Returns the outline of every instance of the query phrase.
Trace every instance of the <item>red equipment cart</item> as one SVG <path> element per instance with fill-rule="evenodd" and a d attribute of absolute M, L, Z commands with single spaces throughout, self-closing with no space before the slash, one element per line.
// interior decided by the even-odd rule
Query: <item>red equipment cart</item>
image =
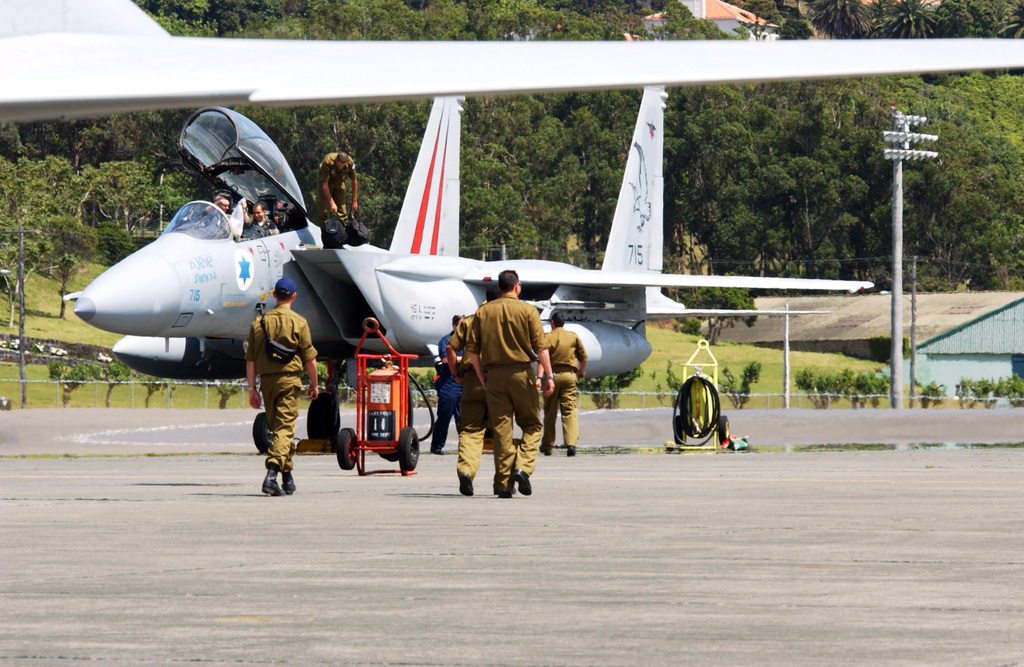
<path fill-rule="evenodd" d="M 398 353 L 380 332 L 378 321 L 371 317 L 363 321 L 364 333 L 356 349 L 357 372 L 356 401 L 357 422 L 356 431 L 344 427 L 339 433 L 336 451 L 339 466 L 346 471 L 356 467 L 360 476 L 381 473 L 401 473 L 404 477 L 415 473 L 419 452 L 418 436 L 410 424 L 409 383 L 409 363 L 416 355 Z M 390 350 L 390 354 L 382 355 L 360 353 L 366 337 L 374 332 Z M 365 456 L 367 452 L 376 453 L 386 460 L 399 463 L 400 468 L 366 471 Z M 383 367 L 369 372 L 366 363 L 372 360 L 383 361 Z"/>

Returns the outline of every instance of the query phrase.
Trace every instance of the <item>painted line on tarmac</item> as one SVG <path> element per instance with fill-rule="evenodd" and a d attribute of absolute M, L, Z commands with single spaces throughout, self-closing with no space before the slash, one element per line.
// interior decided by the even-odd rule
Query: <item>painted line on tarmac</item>
<path fill-rule="evenodd" d="M 147 435 L 183 432 L 192 432 L 220 428 L 230 428 L 251 427 L 251 421 L 237 421 L 203 424 L 173 425 L 125 429 L 112 429 L 91 433 L 80 433 L 64 436 L 63 440 L 81 444 L 121 445 L 163 447 L 180 447 L 184 444 L 180 440 L 167 442 L 161 441 L 139 440 Z M 197 442 L 189 440 L 187 446 L 204 447 L 251 446 L 250 442 L 243 441 L 229 442 L 220 441 L 214 442 Z"/>

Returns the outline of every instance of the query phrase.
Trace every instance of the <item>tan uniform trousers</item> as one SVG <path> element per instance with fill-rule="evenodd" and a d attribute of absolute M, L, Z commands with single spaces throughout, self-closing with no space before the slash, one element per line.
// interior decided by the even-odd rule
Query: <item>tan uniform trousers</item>
<path fill-rule="evenodd" d="M 303 390 L 300 375 L 286 373 L 275 375 L 261 375 L 261 388 L 267 420 L 267 426 L 273 434 L 271 445 L 267 453 L 266 465 L 276 464 L 281 472 L 290 472 L 293 468 L 292 459 L 295 451 L 294 440 L 295 427 L 299 413 L 299 401 Z"/>
<path fill-rule="evenodd" d="M 543 428 L 540 416 L 539 394 L 535 385 L 536 376 L 532 368 L 504 368 L 492 366 L 487 370 L 486 387 L 489 420 L 494 440 L 493 448 L 495 464 L 494 489 L 498 491 L 513 491 L 512 473 L 516 469 L 521 469 L 529 475 L 533 473 L 539 453 L 539 446 Z M 524 434 L 518 445 L 513 440 L 513 418 Z"/>
<path fill-rule="evenodd" d="M 577 372 L 557 372 L 554 377 L 555 388 L 551 395 L 544 398 L 544 425 L 542 443 L 542 451 L 551 452 L 555 441 L 555 424 L 556 414 L 560 411 L 564 445 L 576 447 L 578 440 L 577 393 Z"/>
<path fill-rule="evenodd" d="M 480 465 L 487 423 L 487 395 L 474 371 L 470 370 L 462 385 L 460 426 L 459 435 L 457 473 L 467 473 L 474 480 Z"/>

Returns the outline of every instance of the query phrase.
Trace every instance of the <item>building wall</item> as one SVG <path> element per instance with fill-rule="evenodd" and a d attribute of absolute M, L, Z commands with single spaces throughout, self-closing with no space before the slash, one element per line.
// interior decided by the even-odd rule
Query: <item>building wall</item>
<path fill-rule="evenodd" d="M 1024 300 L 1010 304 L 1002 310 L 963 325 L 960 329 L 921 344 L 918 350 L 931 354 L 960 355 L 976 353 L 997 354 L 1024 354 Z"/>
<path fill-rule="evenodd" d="M 963 377 L 974 380 L 1008 378 L 1012 373 L 1012 354 L 960 354 L 956 355 L 940 354 L 924 354 L 918 351 L 915 373 L 918 384 L 922 386 L 934 382 L 946 386 L 946 396 L 955 396 L 956 386 Z M 903 367 L 907 382 L 909 383 L 909 360 L 904 360 Z"/>

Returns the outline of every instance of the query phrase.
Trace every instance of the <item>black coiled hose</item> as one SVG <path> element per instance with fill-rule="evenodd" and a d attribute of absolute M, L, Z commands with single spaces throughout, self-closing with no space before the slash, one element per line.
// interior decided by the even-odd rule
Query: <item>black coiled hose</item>
<path fill-rule="evenodd" d="M 426 434 L 422 436 L 417 435 L 419 441 L 423 442 L 430 438 L 432 434 L 435 422 L 435 417 L 433 409 L 430 402 L 427 398 L 425 391 L 413 375 L 409 372 L 409 379 L 416 387 L 423 399 L 428 409 L 430 417 L 430 423 L 429 428 Z M 409 415 L 409 426 L 413 426 L 413 412 L 411 390 L 410 388 Z"/>
<path fill-rule="evenodd" d="M 680 388 L 673 406 L 673 435 L 677 444 L 684 444 L 684 436 L 702 441 L 695 443 L 686 443 L 692 446 L 699 446 L 705 444 L 715 431 L 720 415 L 720 402 L 718 393 L 713 383 L 707 376 L 696 374 L 687 379 Z M 703 391 L 708 400 L 702 401 L 702 406 L 696 406 L 694 399 L 694 383 L 700 385 L 695 389 Z"/>

